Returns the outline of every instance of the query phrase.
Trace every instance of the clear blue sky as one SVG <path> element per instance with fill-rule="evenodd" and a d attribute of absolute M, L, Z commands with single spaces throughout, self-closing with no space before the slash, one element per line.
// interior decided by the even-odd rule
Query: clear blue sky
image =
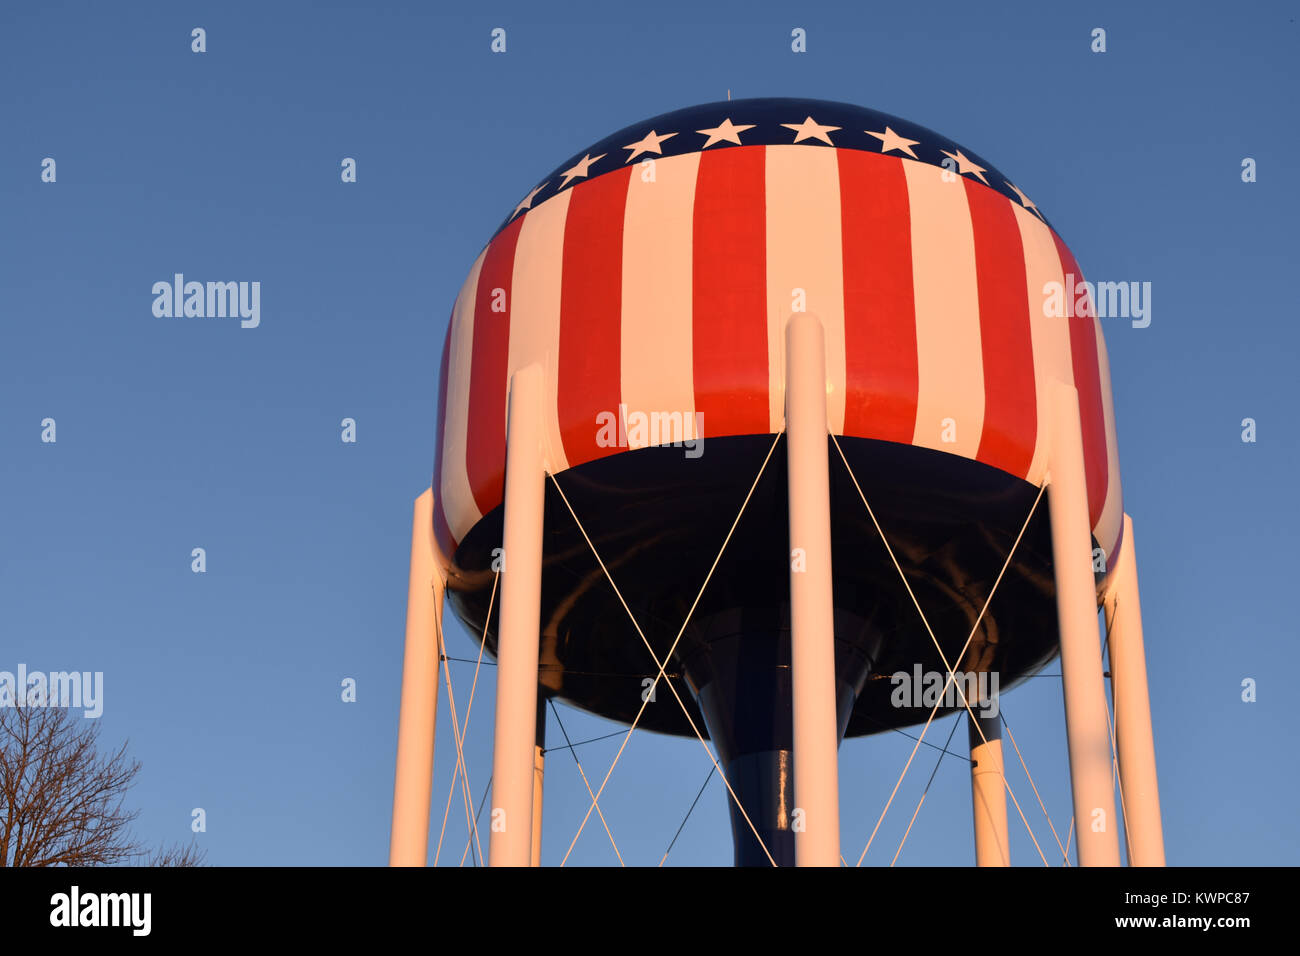
<path fill-rule="evenodd" d="M 431 474 L 439 351 L 452 301 L 475 254 L 520 197 L 561 160 L 622 126 L 661 112 L 727 96 L 803 96 L 849 101 L 910 118 L 980 152 L 1016 181 L 1062 233 L 1090 278 L 1153 283 L 1151 327 L 1106 320 L 1127 511 L 1135 517 L 1166 840 L 1170 863 L 1296 863 L 1300 834 L 1291 686 L 1296 667 L 1297 415 L 1297 32 L 1295 4 L 781 4 L 42 3 L 0 9 L 0 669 L 104 671 L 104 740 L 126 740 L 145 768 L 133 793 L 144 840 L 187 841 L 193 807 L 208 813 L 202 843 L 214 864 L 382 864 L 387 858 L 412 501 Z M 711 765 L 697 742 L 636 734 L 601 803 L 626 861 L 657 864 Z M 1006 695 L 1002 707 L 1062 839 L 1070 816 L 1060 680 L 1045 675 Z M 841 775 L 844 854 L 856 860 L 913 743 L 890 733 L 843 746 Z M 944 758 L 899 863 L 972 863 L 969 777 L 964 759 Z M 261 325 L 153 317 L 151 285 L 178 272 L 196 279 L 261 281 Z M 586 809 L 584 787 L 568 752 L 550 754 L 543 860 L 558 863 Z M 722 787 L 713 779 L 668 862 L 729 863 L 730 837 Z M 923 747 L 866 860 L 889 863 L 938 753 Z M 476 801 L 491 771 L 492 669 L 483 671 L 466 748 Z M 614 863 L 610 843 L 594 816 L 569 862 Z M 434 800 L 439 822 L 453 763 L 444 694 Z M 1055 844 L 1023 773 L 1010 782 L 1043 849 Z M 618 739 L 577 748 L 589 776 L 602 777 Z M 574 741 L 618 729 L 562 706 Z M 1020 864 L 1039 860 L 1012 807 L 1012 854 Z M 443 860 L 464 850 L 464 812 L 453 813 Z M 473 639 L 451 624 L 449 653 L 472 657 Z M 473 666 L 454 663 L 463 710 Z M 340 183 L 341 158 L 357 159 L 358 183 Z M 488 51 L 493 27 L 507 29 L 507 54 Z M 1107 53 L 1089 52 L 1092 28 L 1107 29 Z M 807 29 L 808 53 L 790 52 L 792 28 Z M 357 444 L 339 441 L 343 417 L 357 420 Z M 190 52 L 193 27 L 207 29 L 207 53 Z M 1241 182 L 1242 158 L 1258 161 L 1258 183 Z M 1257 419 L 1258 443 L 1240 441 L 1244 417 Z M 39 181 L 44 157 L 57 160 L 57 183 Z M 190 572 L 194 547 L 207 549 L 207 573 Z M 357 679 L 358 702 L 340 701 L 343 678 Z M 40 442 L 45 417 L 57 420 L 57 444 Z M 1258 680 L 1258 702 L 1240 701 L 1245 677 Z M 927 738 L 946 740 L 952 717 Z"/>

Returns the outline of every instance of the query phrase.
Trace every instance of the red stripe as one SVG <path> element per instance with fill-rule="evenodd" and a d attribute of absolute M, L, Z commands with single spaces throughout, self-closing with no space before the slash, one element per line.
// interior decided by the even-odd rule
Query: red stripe
<path fill-rule="evenodd" d="M 438 383 L 437 424 L 434 469 L 432 483 L 432 490 L 434 498 L 433 523 L 434 538 L 443 554 L 449 557 L 454 554 L 456 545 L 447 522 L 442 491 L 443 446 L 446 432 L 446 413 L 451 332 L 451 320 L 449 320 L 448 331 L 443 343 Z"/>
<path fill-rule="evenodd" d="M 765 146 L 727 148 L 701 153 L 694 198 L 693 253 L 693 373 L 696 413 L 703 413 L 703 434 L 721 436 L 770 433 L 766 269 Z"/>
<path fill-rule="evenodd" d="M 1018 221 L 1009 199 L 970 179 L 964 179 L 973 229 L 977 276 L 985 400 L 983 428 L 976 459 L 1023 479 L 1028 474 L 1036 444 L 1036 396 L 1026 267 Z"/>
<path fill-rule="evenodd" d="M 505 426 L 512 272 L 516 245 L 526 213 L 505 228 L 490 244 L 481 267 L 477 290 L 465 290 L 465 294 L 474 295 L 475 306 L 469 393 L 466 462 L 469 484 L 480 513 L 485 515 L 502 503 L 505 459 Z M 495 289 L 504 290 L 505 312 L 492 312 Z"/>
<path fill-rule="evenodd" d="M 1090 524 L 1095 526 L 1102 513 L 1108 487 L 1108 461 L 1095 324 L 1091 302 L 1082 311 L 1087 314 L 1075 314 L 1075 286 L 1083 281 L 1081 270 L 1067 246 L 1053 230 L 1052 235 L 1057 248 L 1062 268 L 1066 275 L 1066 293 L 1073 373 L 1079 401 L 1089 508 Z"/>
<path fill-rule="evenodd" d="M 564 235 L 558 363 L 558 408 L 561 437 L 569 466 L 573 466 L 624 450 L 617 446 L 605 447 L 597 444 L 597 419 L 603 411 L 618 416 L 621 393 L 621 316 L 623 223 L 631 166 L 575 186 L 570 198 Z"/>
<path fill-rule="evenodd" d="M 902 160 L 856 150 L 839 150 L 846 374 L 844 434 L 910 444 L 914 435 L 918 392 L 918 366 L 914 302 L 909 201 Z"/>

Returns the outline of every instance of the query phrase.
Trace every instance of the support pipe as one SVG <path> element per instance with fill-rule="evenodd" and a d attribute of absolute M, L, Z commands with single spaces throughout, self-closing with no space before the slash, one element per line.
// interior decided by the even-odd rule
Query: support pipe
<path fill-rule="evenodd" d="M 542 447 L 543 376 L 540 367 L 534 364 L 515 372 L 511 380 L 508 411 L 501 591 L 489 862 L 491 866 L 529 866 L 532 860 L 533 805 L 537 711 L 542 547 L 545 492 L 545 471 Z"/>
<path fill-rule="evenodd" d="M 390 850 L 390 866 L 426 866 L 438 695 L 439 650 L 436 629 L 436 616 L 441 606 L 445 584 L 436 563 L 432 537 L 433 489 L 427 489 L 414 502 L 406 627 Z"/>
<path fill-rule="evenodd" d="M 1137 574 L 1135 542 L 1131 518 L 1126 513 L 1121 548 L 1113 570 L 1114 582 L 1105 600 L 1110 626 L 1108 637 L 1116 741 L 1129 863 L 1134 866 L 1165 866 L 1165 859 Z"/>
<path fill-rule="evenodd" d="M 1048 496 L 1056 589 L 1063 687 L 1078 861 L 1081 866 L 1118 866 L 1120 862 L 1113 794 L 1112 761 L 1101 652 L 1084 459 L 1077 390 L 1058 382 L 1053 393 L 1052 445 L 1049 457 Z"/>
<path fill-rule="evenodd" d="M 970 757 L 976 863 L 980 867 L 1010 866 L 1010 860 L 1004 768 L 999 717 L 968 716 L 968 736 Z"/>
<path fill-rule="evenodd" d="M 788 473 L 792 666 L 795 860 L 797 866 L 839 866 L 840 860 L 838 758 L 828 457 L 828 439 L 824 331 L 819 319 L 806 313 L 794 315 L 786 325 L 786 429 Z"/>

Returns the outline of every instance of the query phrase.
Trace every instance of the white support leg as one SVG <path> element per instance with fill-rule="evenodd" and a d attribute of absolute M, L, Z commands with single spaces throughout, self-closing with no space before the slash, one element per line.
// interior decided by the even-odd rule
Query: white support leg
<path fill-rule="evenodd" d="M 1126 824 L 1126 838 L 1129 864 L 1135 866 L 1165 866 L 1165 859 L 1137 574 L 1135 543 L 1131 518 L 1125 514 L 1122 544 L 1113 572 L 1114 580 L 1106 599 L 1110 631 L 1108 638 L 1117 753 Z"/>
<path fill-rule="evenodd" d="M 437 709 L 439 657 L 435 614 L 443 599 L 444 581 L 436 563 L 432 538 L 433 492 L 428 488 L 414 502 L 406 627 L 390 851 L 390 866 L 426 866 Z"/>
<path fill-rule="evenodd" d="M 802 811 L 802 829 L 794 833 L 797 866 L 838 866 L 840 862 L 836 702 L 828 460 L 824 331 L 818 318 L 799 313 L 789 320 L 786 330 L 786 416 L 790 546 L 792 550 L 791 595 L 794 787 L 795 813 Z"/>
<path fill-rule="evenodd" d="M 504 545 L 498 654 L 491 827 L 489 862 L 490 866 L 529 866 L 531 859 L 538 676 L 542 548 L 545 489 L 545 471 L 542 448 L 541 410 L 543 403 L 543 380 L 540 366 L 532 365 L 514 372 L 510 388 L 508 419 L 504 509 Z"/>
<path fill-rule="evenodd" d="M 1006 792 L 999 718 L 968 715 L 968 736 L 971 761 L 971 775 L 976 861 L 978 867 L 1010 866 L 1006 797 Z"/>
<path fill-rule="evenodd" d="M 1113 792 L 1112 765 L 1099 632 L 1085 472 L 1077 390 L 1058 383 L 1053 396 L 1052 443 L 1049 461 L 1048 494 L 1056 586 L 1062 674 L 1078 861 L 1081 866 L 1116 866 L 1120 864 Z"/>
<path fill-rule="evenodd" d="M 534 750 L 534 763 L 532 813 L 531 866 L 538 868 L 541 864 L 541 847 L 545 754 L 546 700 L 539 694 L 536 723 L 536 738 Z"/>

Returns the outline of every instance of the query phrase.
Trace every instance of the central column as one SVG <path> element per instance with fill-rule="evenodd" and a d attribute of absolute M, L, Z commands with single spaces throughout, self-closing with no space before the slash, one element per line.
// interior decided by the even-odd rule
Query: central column
<path fill-rule="evenodd" d="M 792 812 L 795 806 L 792 712 L 791 646 L 787 605 L 772 609 L 735 611 L 699 622 L 708 639 L 698 652 L 683 659 L 683 669 L 704 719 L 720 765 L 745 812 L 724 792 L 730 815 L 736 867 L 794 866 L 796 861 Z M 836 660 L 838 678 L 835 691 L 836 741 L 842 739 L 868 668 L 866 658 L 843 646 Z"/>
<path fill-rule="evenodd" d="M 973 715 L 968 714 L 968 737 L 971 766 L 972 799 L 976 857 L 976 865 L 981 867 L 1010 866 L 1009 841 L 1003 759 L 999 717 L 984 717 L 978 709 Z"/>

